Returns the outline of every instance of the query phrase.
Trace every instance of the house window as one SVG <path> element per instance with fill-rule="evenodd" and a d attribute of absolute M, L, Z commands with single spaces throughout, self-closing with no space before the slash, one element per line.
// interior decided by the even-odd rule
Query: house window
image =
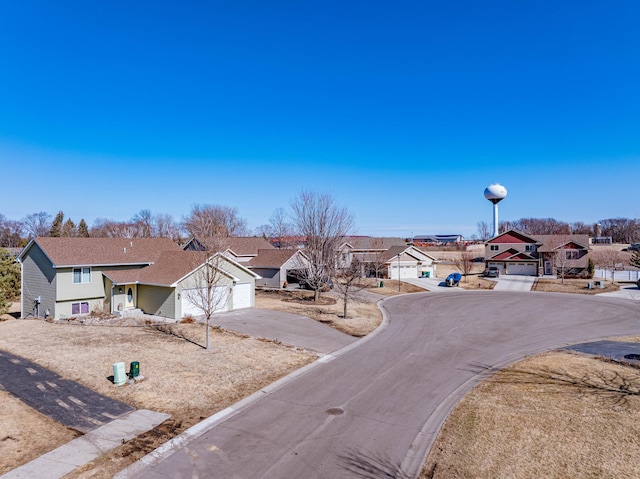
<path fill-rule="evenodd" d="M 89 312 L 89 303 L 87 302 L 79 302 L 77 303 L 72 303 L 71 312 L 72 315 L 84 314 L 88 314 Z"/>
<path fill-rule="evenodd" d="M 535 245 L 525 245 L 525 251 L 530 252 L 535 252 L 536 248 L 535 249 Z"/>
<path fill-rule="evenodd" d="M 497 245 L 490 245 L 490 251 L 497 251 L 499 250 L 499 246 Z"/>
<path fill-rule="evenodd" d="M 91 268 L 87 267 L 81 268 L 73 268 L 73 284 L 87 283 L 91 283 Z"/>
<path fill-rule="evenodd" d="M 566 259 L 570 260 L 574 260 L 579 259 L 579 251 L 577 250 L 566 250 Z"/>

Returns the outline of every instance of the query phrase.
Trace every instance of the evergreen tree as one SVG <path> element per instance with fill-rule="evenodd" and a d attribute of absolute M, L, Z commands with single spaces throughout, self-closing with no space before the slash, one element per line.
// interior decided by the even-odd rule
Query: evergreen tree
<path fill-rule="evenodd" d="M 64 215 L 62 211 L 59 211 L 52 223 L 51 228 L 49 234 L 50 237 L 60 237 L 62 234 L 62 228 L 64 219 Z"/>
<path fill-rule="evenodd" d="M 90 237 L 89 232 L 87 224 L 84 219 L 83 217 L 78 224 L 77 232 L 77 236 L 80 237 Z"/>
<path fill-rule="evenodd" d="M 74 223 L 71 219 L 68 219 L 64 224 L 62 228 L 62 236 L 65 237 L 73 237 L 77 236 L 76 227 Z"/>
<path fill-rule="evenodd" d="M 630 264 L 635 267 L 640 268 L 640 250 L 635 250 L 633 254 L 630 259 Z"/>
<path fill-rule="evenodd" d="M 0 314 L 3 314 L 7 312 L 9 306 L 9 302 L 14 300 L 20 296 L 20 266 L 15 260 L 14 256 L 4 249 L 0 249 Z"/>

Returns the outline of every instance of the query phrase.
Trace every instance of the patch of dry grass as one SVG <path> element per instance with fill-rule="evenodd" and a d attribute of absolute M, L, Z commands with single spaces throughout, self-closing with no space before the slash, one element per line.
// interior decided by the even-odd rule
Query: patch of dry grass
<path fill-rule="evenodd" d="M 54 420 L 35 411 L 7 392 L 0 390 L 0 401 L 2 405 L 0 416 L 0 452 L 2 459 L 0 463 L 0 475 L 6 473 L 17 465 L 26 463 L 66 443 L 79 436 L 79 433 L 62 425 Z"/>
<path fill-rule="evenodd" d="M 469 290 L 492 289 L 495 287 L 496 282 L 487 279 L 481 276 L 485 268 L 483 263 L 473 263 L 472 272 L 467 276 L 462 278 L 458 287 Z M 449 274 L 461 271 L 453 264 L 437 264 L 437 271 L 438 277 L 443 279 L 447 277 Z"/>
<path fill-rule="evenodd" d="M 306 316 L 315 320 L 326 324 L 344 333 L 357 337 L 365 336 L 377 328 L 382 320 L 382 314 L 375 303 L 350 301 L 348 305 L 348 318 L 343 318 L 343 306 L 341 301 L 331 297 L 326 292 L 321 296 L 332 301 L 322 301 L 318 304 L 313 302 L 313 291 L 270 291 L 256 291 L 256 307 Z"/>
<path fill-rule="evenodd" d="M 424 479 L 457 478 L 603 478 L 640 477 L 640 369 L 564 352 L 553 352 L 532 357 L 499 372 L 476 387 L 462 399 L 447 420 L 436 440 L 420 477 Z"/>
<path fill-rule="evenodd" d="M 593 284 L 597 280 L 591 279 L 565 279 L 563 284 L 561 279 L 556 279 L 538 278 L 535 282 L 531 290 L 533 291 L 571 293 L 582 294 L 588 294 L 592 295 L 606 292 L 610 292 L 619 290 L 619 285 L 616 283 L 613 284 L 608 281 L 604 283 L 605 287 L 604 288 L 590 289 L 587 288 L 587 283 L 591 282 Z"/>
<path fill-rule="evenodd" d="M 0 348 L 29 359 L 56 372 L 66 379 L 72 379 L 100 393 L 136 407 L 168 413 L 174 416 L 158 428 L 119 447 L 70 477 L 111 477 L 115 473 L 194 424 L 291 372 L 313 361 L 316 357 L 306 352 L 272 343 L 234 335 L 212 329 L 211 349 L 207 351 L 201 347 L 205 340 L 205 326 L 201 324 L 173 324 L 160 327 L 107 327 L 50 323 L 39 320 L 11 320 L 0 323 Z M 116 387 L 107 378 L 113 374 L 113 363 L 121 361 L 127 362 L 140 360 L 140 373 L 146 378 L 138 384 Z M 3 466 L 12 469 L 38 454 L 41 446 L 35 446 L 31 452 L 20 451 L 22 455 L 7 457 L 3 448 Z M 33 430 L 22 429 L 9 433 L 31 448 Z M 46 438 L 58 428 L 44 422 L 37 435 Z M 4 424 L 12 415 L 5 407 L 0 412 L 0 424 Z M 58 446 L 61 439 L 52 441 L 50 450 Z M 20 423 L 31 423 L 31 419 L 21 419 Z M 39 415 L 31 410 L 32 417 Z"/>

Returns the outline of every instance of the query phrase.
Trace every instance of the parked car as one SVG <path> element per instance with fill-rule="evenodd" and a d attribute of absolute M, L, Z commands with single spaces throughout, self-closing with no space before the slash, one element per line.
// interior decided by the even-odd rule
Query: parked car
<path fill-rule="evenodd" d="M 640 243 L 633 243 L 635 244 L 630 244 L 629 247 L 625 248 L 628 250 L 626 251 L 636 251 L 640 250 Z"/>
<path fill-rule="evenodd" d="M 500 273 L 499 269 L 495 266 L 490 266 L 485 270 L 484 275 L 486 277 L 498 278 L 500 274 Z"/>

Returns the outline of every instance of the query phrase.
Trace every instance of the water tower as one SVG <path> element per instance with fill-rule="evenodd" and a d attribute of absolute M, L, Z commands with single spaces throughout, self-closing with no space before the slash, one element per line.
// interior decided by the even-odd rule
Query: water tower
<path fill-rule="evenodd" d="M 493 237 L 498 236 L 499 232 L 498 223 L 498 203 L 502 200 L 507 196 L 507 191 L 505 187 L 497 183 L 489 185 L 485 190 L 484 195 L 486 199 L 493 203 L 493 221 L 494 219 Z"/>

